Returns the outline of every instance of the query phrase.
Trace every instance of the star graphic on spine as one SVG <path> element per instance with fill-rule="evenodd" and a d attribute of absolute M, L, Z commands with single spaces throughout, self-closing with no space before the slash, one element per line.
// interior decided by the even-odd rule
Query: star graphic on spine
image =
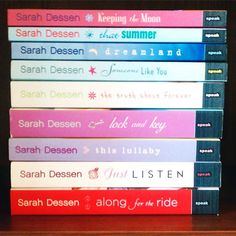
<path fill-rule="evenodd" d="M 89 71 L 91 75 L 96 74 L 96 70 L 95 72 L 96 68 L 91 66 L 90 67 Z"/>
<path fill-rule="evenodd" d="M 93 38 L 93 34 L 94 35 L 92 31 L 87 31 L 85 34 L 87 38 Z"/>

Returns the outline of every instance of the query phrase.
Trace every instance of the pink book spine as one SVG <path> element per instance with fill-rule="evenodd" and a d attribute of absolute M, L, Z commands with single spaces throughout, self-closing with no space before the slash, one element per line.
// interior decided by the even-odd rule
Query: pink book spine
<path fill-rule="evenodd" d="M 53 110 L 47 109 L 10 109 L 10 122 L 11 136 L 14 137 L 151 137 L 195 137 L 195 129 L 196 111 L 171 110 L 114 110 L 98 109 L 94 110 L 78 109 Z"/>
<path fill-rule="evenodd" d="M 71 26 L 93 26 L 128 27 L 172 27 L 203 27 L 203 15 L 204 11 L 200 10 L 194 10 L 170 11 L 166 10 L 162 11 L 150 10 L 145 11 L 131 10 L 56 10 L 34 9 L 8 9 L 8 26 Z"/>

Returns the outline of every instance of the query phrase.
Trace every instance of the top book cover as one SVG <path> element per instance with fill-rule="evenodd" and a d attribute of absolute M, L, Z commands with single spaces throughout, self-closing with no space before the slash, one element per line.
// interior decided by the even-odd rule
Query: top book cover
<path fill-rule="evenodd" d="M 85 10 L 39 9 L 8 9 L 8 26 L 83 26 L 92 27 L 96 26 L 101 27 L 226 27 L 227 19 L 227 11 L 223 10 Z"/>

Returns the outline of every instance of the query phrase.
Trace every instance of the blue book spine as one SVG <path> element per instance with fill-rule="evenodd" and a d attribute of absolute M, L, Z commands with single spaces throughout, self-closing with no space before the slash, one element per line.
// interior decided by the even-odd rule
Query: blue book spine
<path fill-rule="evenodd" d="M 12 59 L 36 59 L 43 60 L 41 59 L 50 60 L 116 60 L 121 61 L 125 60 L 140 61 L 226 61 L 227 57 L 227 49 L 225 44 L 199 44 L 195 43 L 183 44 L 163 43 L 165 44 L 151 43 L 79 43 L 36 43 L 28 42 L 20 43 L 12 43 Z"/>

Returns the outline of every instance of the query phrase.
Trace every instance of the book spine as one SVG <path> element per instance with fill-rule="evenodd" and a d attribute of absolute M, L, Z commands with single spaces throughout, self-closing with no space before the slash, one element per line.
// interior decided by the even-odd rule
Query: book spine
<path fill-rule="evenodd" d="M 35 189 L 31 190 L 19 189 L 11 189 L 10 193 L 11 195 L 11 215 L 84 215 L 88 214 L 93 215 L 102 214 L 106 215 L 121 214 L 123 215 L 128 214 L 198 214 L 218 214 L 219 210 L 219 190 L 192 190 L 188 189 L 170 190 L 103 190 L 39 190 Z"/>
<path fill-rule="evenodd" d="M 227 61 L 227 49 L 225 44 L 211 44 L 187 43 L 189 44 L 179 43 L 174 44 L 172 43 L 136 43 L 138 44 L 130 43 L 62 43 L 58 42 L 50 43 L 42 42 L 44 43 L 36 42 L 14 42 L 11 44 L 12 52 L 12 59 L 25 59 L 29 60 L 36 59 L 40 60 L 44 59 L 49 60 L 101 60 L 130 61 L 128 60 L 137 61 L 212 61 Z"/>
<path fill-rule="evenodd" d="M 175 11 L 175 10 L 135 10 L 56 10 L 34 9 L 8 9 L 8 26 L 58 26 L 60 22 L 60 26 L 88 26 L 92 27 L 96 26 L 105 27 L 109 26 L 112 27 L 182 27 L 226 27 L 226 11 L 214 11 L 192 10 Z"/>
<path fill-rule="evenodd" d="M 152 42 L 156 43 L 161 42 L 170 42 L 177 43 L 175 42 L 188 43 L 194 42 L 199 43 L 203 42 L 210 43 L 226 43 L 226 29 L 215 28 L 213 29 L 187 28 L 74 28 L 76 27 L 70 28 L 64 28 L 56 27 L 58 28 L 48 27 L 49 28 L 41 27 L 8 27 L 8 35 L 9 41 L 50 41 L 57 42 L 70 40 L 68 41 L 73 42 Z"/>
<path fill-rule="evenodd" d="M 207 82 L 205 83 L 194 83 L 184 82 L 180 83 L 176 82 L 162 82 L 158 83 L 154 82 L 143 82 L 135 83 L 135 90 L 134 87 L 134 82 L 96 82 L 95 84 L 90 82 L 61 82 L 30 81 L 11 81 L 11 107 L 38 108 L 36 107 L 45 108 L 118 108 L 197 108 L 209 108 L 222 109 L 224 105 L 224 82 L 214 83 Z"/>
<path fill-rule="evenodd" d="M 70 161 L 93 162 L 107 162 L 111 161 L 118 162 L 184 162 L 207 161 L 213 161 L 215 162 L 220 160 L 220 139 L 213 140 L 175 139 L 65 139 L 53 138 L 47 139 L 43 138 L 13 138 L 9 140 L 9 157 L 10 161 Z"/>
<path fill-rule="evenodd" d="M 214 187 L 220 187 L 221 183 L 221 162 L 165 162 L 148 162 L 118 162 L 11 162 L 11 188 L 26 188 L 31 187 L 46 188 L 83 187 L 138 187 L 173 188 Z"/>
<path fill-rule="evenodd" d="M 75 81 L 223 81 L 227 81 L 227 63 L 216 63 L 194 62 L 134 62 L 130 61 L 129 63 L 125 62 L 117 61 L 110 62 L 106 61 L 63 61 L 63 65 L 60 61 L 11 60 L 11 80 L 49 80 L 58 81 L 62 80 Z M 193 73 L 193 71 L 197 71 L 197 73 Z"/>
<path fill-rule="evenodd" d="M 120 137 L 132 138 L 196 138 L 219 138 L 222 136 L 223 114 L 223 110 L 203 110 L 199 111 L 193 110 L 111 110 L 102 109 L 100 110 L 78 109 L 64 110 L 44 109 L 10 109 L 10 132 L 12 137 L 91 137 L 109 138 L 113 137 L 122 138 Z"/>

